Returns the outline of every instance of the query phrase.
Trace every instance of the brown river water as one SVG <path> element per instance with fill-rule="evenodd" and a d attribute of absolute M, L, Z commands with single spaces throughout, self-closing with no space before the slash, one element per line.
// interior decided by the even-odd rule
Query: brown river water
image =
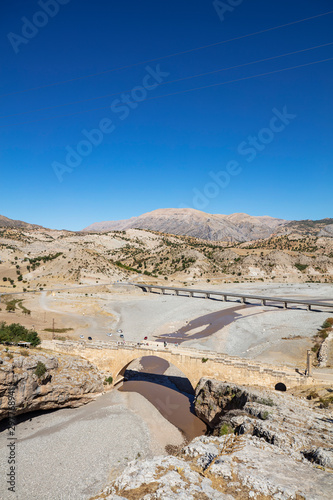
<path fill-rule="evenodd" d="M 178 330 L 178 331 L 157 336 L 156 339 L 168 342 L 172 342 L 181 343 L 188 340 L 201 339 L 210 336 L 236 320 L 243 316 L 237 312 L 246 308 L 251 307 L 251 305 L 236 305 L 238 306 L 231 307 L 225 310 L 216 311 L 194 319 Z"/>
<path fill-rule="evenodd" d="M 128 370 L 124 376 L 130 378 L 117 390 L 125 392 L 136 392 L 140 394 L 153 404 L 166 419 L 180 430 L 189 441 L 195 437 L 206 433 L 206 425 L 195 415 L 193 407 L 194 392 L 185 376 L 170 376 L 164 375 L 165 371 L 169 368 L 169 363 L 163 359 L 153 356 L 145 356 L 140 361 L 142 368 L 138 371 Z M 181 390 L 182 385 L 186 388 L 186 392 Z"/>

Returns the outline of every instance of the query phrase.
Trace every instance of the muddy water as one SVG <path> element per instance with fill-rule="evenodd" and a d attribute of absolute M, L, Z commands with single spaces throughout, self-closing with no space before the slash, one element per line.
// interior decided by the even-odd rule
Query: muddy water
<path fill-rule="evenodd" d="M 238 311 L 252 306 L 250 305 L 239 305 L 227 309 L 211 313 L 197 318 L 188 323 L 187 325 L 172 333 L 159 335 L 156 339 L 169 342 L 174 342 L 179 344 L 187 340 L 200 339 L 210 336 L 236 320 L 243 316 L 236 311 Z"/>
<path fill-rule="evenodd" d="M 136 373 L 130 370 L 124 374 L 134 378 L 125 382 L 118 390 L 126 392 L 137 392 L 143 396 L 156 407 L 163 416 L 171 423 L 181 430 L 188 440 L 192 440 L 196 436 L 203 435 L 206 431 L 206 425 L 194 414 L 193 403 L 194 395 L 180 392 L 171 380 L 182 377 L 168 376 L 164 374 L 169 367 L 169 363 L 160 358 L 152 356 L 148 356 L 141 359 L 140 363 L 142 367 L 139 371 L 136 368 Z M 147 380 L 144 380 L 146 376 Z"/>

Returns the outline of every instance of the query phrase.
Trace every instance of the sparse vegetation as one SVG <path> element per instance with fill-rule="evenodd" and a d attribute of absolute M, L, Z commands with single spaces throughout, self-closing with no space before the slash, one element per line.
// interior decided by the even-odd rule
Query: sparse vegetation
<path fill-rule="evenodd" d="M 47 370 L 45 364 L 43 362 L 39 361 L 38 361 L 36 369 L 34 373 L 38 378 L 39 380 L 45 374 Z"/>

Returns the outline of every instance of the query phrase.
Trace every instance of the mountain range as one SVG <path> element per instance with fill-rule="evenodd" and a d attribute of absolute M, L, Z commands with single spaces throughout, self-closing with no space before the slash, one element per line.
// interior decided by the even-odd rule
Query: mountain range
<path fill-rule="evenodd" d="M 292 221 L 266 216 L 253 216 L 243 213 L 236 213 L 228 215 L 218 214 L 210 214 L 197 210 L 188 208 L 184 209 L 172 209 L 160 209 L 129 219 L 114 221 L 97 222 L 83 229 L 84 232 L 105 232 L 117 230 L 142 229 L 177 235 L 187 236 L 212 241 L 236 241 L 241 242 L 267 238 L 273 235 L 295 233 L 302 235 L 333 236 L 333 219 L 323 219 L 319 221 Z"/>
<path fill-rule="evenodd" d="M 167 209 L 159 209 L 128 219 L 93 223 L 85 228 L 80 232 L 89 233 L 103 233 L 111 231 L 122 231 L 132 229 L 140 229 L 175 235 L 193 237 L 210 241 L 243 242 L 268 238 L 272 236 L 286 235 L 305 236 L 320 236 L 333 237 L 333 219 L 290 221 L 283 219 L 266 216 L 253 216 L 243 213 L 236 213 L 228 215 L 218 214 L 210 214 L 190 208 L 178 209 L 171 208 Z M 30 229 L 42 229 L 42 226 L 31 224 L 18 220 L 13 220 L 0 215 L 0 227 L 5 228 Z"/>

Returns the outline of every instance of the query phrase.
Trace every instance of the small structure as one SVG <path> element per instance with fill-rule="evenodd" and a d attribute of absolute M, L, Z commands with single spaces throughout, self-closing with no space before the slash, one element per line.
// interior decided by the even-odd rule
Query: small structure
<path fill-rule="evenodd" d="M 16 344 L 20 347 L 25 347 L 30 348 L 31 342 L 27 342 L 21 341 Z"/>

